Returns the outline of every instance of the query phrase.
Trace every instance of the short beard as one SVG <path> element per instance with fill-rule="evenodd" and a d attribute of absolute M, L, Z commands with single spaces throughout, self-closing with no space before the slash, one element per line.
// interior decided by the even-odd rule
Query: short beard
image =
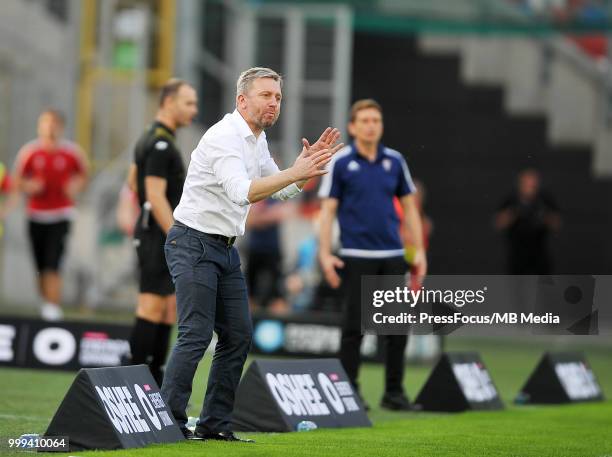
<path fill-rule="evenodd" d="M 262 116 L 258 121 L 258 128 L 264 130 L 271 127 L 275 124 L 278 119 L 278 116 L 275 116 L 271 121 L 267 122 L 263 120 L 265 116 Z"/>

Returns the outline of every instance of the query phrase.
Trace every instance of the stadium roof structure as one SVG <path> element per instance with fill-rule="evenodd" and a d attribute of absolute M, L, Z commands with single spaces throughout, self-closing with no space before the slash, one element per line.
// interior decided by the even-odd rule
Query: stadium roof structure
<path fill-rule="evenodd" d="M 585 0 L 579 6 L 567 6 L 565 0 L 372 0 L 337 0 L 325 2 L 327 6 L 334 3 L 351 6 L 354 11 L 354 27 L 359 30 L 373 30 L 392 33 L 500 34 L 523 35 L 577 34 L 612 33 L 612 0 Z M 247 0 L 252 6 L 271 4 L 297 5 L 322 4 L 321 0 Z"/>

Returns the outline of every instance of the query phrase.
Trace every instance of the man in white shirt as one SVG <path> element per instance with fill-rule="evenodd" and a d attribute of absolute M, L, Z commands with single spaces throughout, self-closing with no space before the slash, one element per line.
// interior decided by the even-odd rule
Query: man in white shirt
<path fill-rule="evenodd" d="M 270 155 L 264 131 L 275 123 L 280 113 L 282 78 L 273 70 L 258 67 L 247 70 L 240 75 L 237 84 L 236 110 L 211 127 L 202 138 L 192 155 L 180 202 L 174 212 L 175 224 L 168 233 L 165 246 L 166 259 L 176 288 L 178 328 L 178 338 L 167 365 L 161 393 L 178 422 L 186 438 L 231 441 L 251 441 L 237 438 L 230 429 L 235 393 L 251 343 L 252 324 L 248 306 L 246 284 L 241 270 L 238 252 L 233 246 L 236 237 L 244 234 L 246 217 L 251 204 L 271 196 L 283 200 L 298 195 L 307 179 L 326 174 L 325 167 L 342 144 L 337 145 L 339 130 L 328 128 L 312 146 L 304 138 L 302 151 L 291 168 L 280 171 Z M 191 433 L 186 427 L 186 410 L 196 369 L 212 337 L 213 329 L 218 336 L 204 403 L 195 431 Z"/>

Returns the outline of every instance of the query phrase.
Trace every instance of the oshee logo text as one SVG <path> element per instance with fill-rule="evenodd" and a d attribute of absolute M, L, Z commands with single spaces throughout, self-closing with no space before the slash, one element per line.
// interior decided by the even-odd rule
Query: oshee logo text
<path fill-rule="evenodd" d="M 158 411 L 155 410 L 166 407 L 158 392 L 147 395 L 137 383 L 133 387 L 138 404 L 136 402 L 127 386 L 121 386 L 103 387 L 95 386 L 95 389 L 103 404 L 109 418 L 118 432 L 123 434 L 142 433 L 150 432 L 153 428 L 160 431 L 162 427 L 172 425 L 172 420 L 166 410 Z"/>
<path fill-rule="evenodd" d="M 334 382 L 324 373 L 317 373 L 318 388 L 310 374 L 298 374 L 266 373 L 266 381 L 277 403 L 286 415 L 305 416 L 327 416 L 332 414 L 331 410 L 338 414 L 343 414 L 360 410 L 359 406 L 355 400 L 353 391 L 349 383 L 344 381 Z"/>

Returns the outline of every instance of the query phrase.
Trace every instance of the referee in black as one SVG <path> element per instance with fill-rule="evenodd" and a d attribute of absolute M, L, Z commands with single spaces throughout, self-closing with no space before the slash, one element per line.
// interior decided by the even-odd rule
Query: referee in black
<path fill-rule="evenodd" d="M 171 79 L 162 87 L 159 102 L 159 108 L 154 121 L 145 131 L 135 146 L 134 159 L 128 177 L 128 185 L 137 194 L 141 212 L 134 231 L 134 237 L 140 273 L 138 302 L 135 322 L 130 340 L 132 364 L 148 364 L 157 383 L 161 386 L 163 378 L 162 368 L 167 354 L 172 326 L 176 320 L 176 299 L 174 287 L 164 255 L 164 245 L 167 233 L 174 223 L 173 212 L 180 200 L 186 173 L 182 157 L 175 143 L 175 132 L 178 128 L 190 125 L 197 112 L 197 95 L 193 87 L 183 80 Z"/>
<path fill-rule="evenodd" d="M 414 197 L 415 187 L 404 157 L 398 152 L 380 143 L 383 132 L 382 107 L 375 100 L 365 99 L 354 103 L 351 109 L 348 130 L 354 141 L 335 155 L 320 186 L 319 195 L 323 200 L 321 209 L 319 258 L 325 278 L 332 288 L 338 288 L 343 282 L 344 310 L 340 354 L 340 359 L 355 390 L 359 391 L 357 381 L 360 362 L 360 348 L 363 336 L 361 332 L 361 275 L 404 275 L 409 268 L 404 258 L 402 238 L 416 247 L 413 263 L 414 271 L 420 281 L 426 272 L 427 264 L 423 246 L 421 219 Z M 384 337 L 386 345 L 385 370 L 385 392 L 381 401 L 381 407 L 392 410 L 411 410 L 410 404 L 403 389 L 404 353 L 407 343 L 407 335 L 388 335 Z M 338 215 L 341 243 L 340 258 L 331 254 L 331 236 L 333 220 Z M 394 197 L 398 197 L 404 211 L 403 236 L 400 236 L 400 221 L 393 204 Z M 341 269 L 342 281 L 336 269 Z"/>

